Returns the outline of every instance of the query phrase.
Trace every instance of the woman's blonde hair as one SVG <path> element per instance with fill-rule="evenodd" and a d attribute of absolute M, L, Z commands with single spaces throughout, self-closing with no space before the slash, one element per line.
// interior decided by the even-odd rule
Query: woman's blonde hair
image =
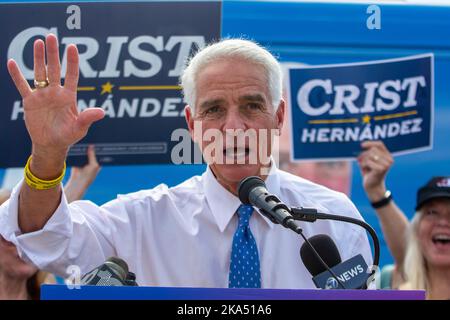
<path fill-rule="evenodd" d="M 420 247 L 418 235 L 419 225 L 423 214 L 419 211 L 415 215 L 411 222 L 410 227 L 408 231 L 407 248 L 403 267 L 406 280 L 408 285 L 408 289 L 415 290 L 425 290 L 429 289 L 427 274 L 427 264 L 424 256 Z"/>

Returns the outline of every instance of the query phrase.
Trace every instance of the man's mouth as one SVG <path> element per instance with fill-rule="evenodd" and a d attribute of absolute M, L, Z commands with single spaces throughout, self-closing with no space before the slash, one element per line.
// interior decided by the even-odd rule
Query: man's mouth
<path fill-rule="evenodd" d="M 247 157 L 250 153 L 250 149 L 248 147 L 242 148 L 235 147 L 233 148 L 224 148 L 223 152 L 225 157 L 227 158 L 236 159 L 243 159 Z"/>

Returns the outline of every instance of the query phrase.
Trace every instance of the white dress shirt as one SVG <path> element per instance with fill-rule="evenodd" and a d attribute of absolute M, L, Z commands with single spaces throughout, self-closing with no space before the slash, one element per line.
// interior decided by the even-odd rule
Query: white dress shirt
<path fill-rule="evenodd" d="M 176 186 L 170 188 L 163 184 L 151 189 L 123 195 L 101 206 L 88 201 L 78 201 L 68 204 L 64 193 L 59 206 L 42 230 L 22 235 L 18 225 L 18 199 L 21 183 L 14 189 L 10 200 L 0 207 L 0 233 L 8 240 L 16 244 L 22 257 L 32 262 L 41 269 L 66 277 L 66 268 L 71 265 L 79 265 L 83 274 L 100 265 L 110 256 L 120 257 L 128 263 L 130 271 L 136 272 L 138 285 L 193 287 L 227 287 L 233 236 L 237 226 L 236 211 L 241 204 L 238 198 L 221 186 L 209 168 L 202 176 L 195 176 Z M 311 275 L 302 263 L 299 253 L 303 241 L 299 235 L 272 222 L 257 211 L 251 216 L 250 226 L 258 247 L 261 267 L 261 288 L 315 288 Z M 363 219 L 347 196 L 280 170 L 274 164 L 266 181 L 269 192 L 279 196 L 287 205 L 318 208 L 321 212 L 338 214 Z M 330 221 L 318 221 L 314 223 L 301 222 L 306 238 L 318 234 L 327 234 L 336 242 L 342 261 L 361 253 L 368 265 L 372 265 L 372 256 L 366 232 L 362 228 L 346 223 Z"/>

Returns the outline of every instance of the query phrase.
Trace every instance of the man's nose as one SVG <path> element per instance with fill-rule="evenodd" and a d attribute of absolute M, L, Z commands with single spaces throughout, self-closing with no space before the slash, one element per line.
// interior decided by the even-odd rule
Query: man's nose
<path fill-rule="evenodd" d="M 235 130 L 240 129 L 244 130 L 246 129 L 246 125 L 244 120 L 239 112 L 238 108 L 230 108 L 229 112 L 227 112 L 227 115 L 224 122 L 222 130 L 224 131 L 227 130 Z"/>

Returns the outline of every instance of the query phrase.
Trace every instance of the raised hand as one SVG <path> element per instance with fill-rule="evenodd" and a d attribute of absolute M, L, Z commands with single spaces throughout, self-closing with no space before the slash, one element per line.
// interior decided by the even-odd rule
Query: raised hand
<path fill-rule="evenodd" d="M 392 156 L 382 141 L 366 141 L 361 144 L 364 151 L 357 158 L 363 178 L 363 186 L 370 200 L 374 202 L 382 198 L 386 190 L 385 183 L 386 174 L 392 165 L 394 161 Z"/>
<path fill-rule="evenodd" d="M 77 109 L 77 89 L 79 73 L 78 64 L 79 57 L 76 46 L 70 45 L 67 49 L 67 67 L 64 85 L 61 85 L 61 69 L 57 39 L 55 35 L 51 34 L 46 37 L 45 45 L 41 39 L 34 42 L 34 71 L 36 88 L 32 90 L 14 60 L 8 60 L 8 70 L 23 100 L 25 124 L 32 141 L 32 156 L 29 168 L 33 175 L 43 180 L 52 180 L 57 178 L 62 174 L 66 157 L 70 146 L 84 137 L 92 123 L 104 117 L 104 111 L 100 108 L 90 108 L 79 113 Z M 18 210 L 18 225 L 23 233 L 31 232 L 41 229 L 54 213 L 60 203 L 62 189 L 60 184 L 47 190 L 39 190 L 23 182 L 20 190 Z M 47 55 L 47 65 L 45 61 L 45 51 Z"/>
<path fill-rule="evenodd" d="M 385 197 L 386 189 L 385 181 L 387 173 L 392 165 L 394 161 L 392 156 L 382 141 L 366 141 L 361 144 L 364 151 L 357 158 L 363 180 L 363 187 L 370 202 L 374 203 L 380 201 Z M 403 269 L 404 258 L 406 253 L 406 236 L 409 225 L 408 219 L 392 199 L 387 205 L 374 209 L 379 219 L 385 240 L 391 253 L 394 258 L 396 266 L 395 277 L 402 282 L 402 272 L 397 271 Z"/>
<path fill-rule="evenodd" d="M 72 167 L 70 177 L 64 188 L 67 200 L 69 203 L 78 200 L 82 199 L 85 193 L 96 177 L 101 168 L 97 160 L 94 145 L 89 145 L 87 153 L 88 159 L 88 163 L 82 167 Z"/>
<path fill-rule="evenodd" d="M 61 85 L 61 70 L 57 38 L 51 34 L 46 37 L 46 44 L 41 40 L 36 40 L 34 44 L 34 68 L 35 80 L 44 83 L 48 78 L 48 86 L 32 90 L 14 60 L 9 60 L 7 66 L 15 85 L 23 99 L 25 123 L 33 144 L 33 152 L 42 152 L 51 154 L 60 153 L 66 153 L 70 146 L 84 137 L 92 123 L 104 117 L 104 111 L 100 108 L 89 108 L 79 113 L 77 109 L 77 89 L 79 73 L 78 64 L 78 52 L 75 45 L 69 45 L 67 51 L 67 67 L 64 85 Z M 47 54 L 47 66 L 45 62 L 45 50 Z"/>

